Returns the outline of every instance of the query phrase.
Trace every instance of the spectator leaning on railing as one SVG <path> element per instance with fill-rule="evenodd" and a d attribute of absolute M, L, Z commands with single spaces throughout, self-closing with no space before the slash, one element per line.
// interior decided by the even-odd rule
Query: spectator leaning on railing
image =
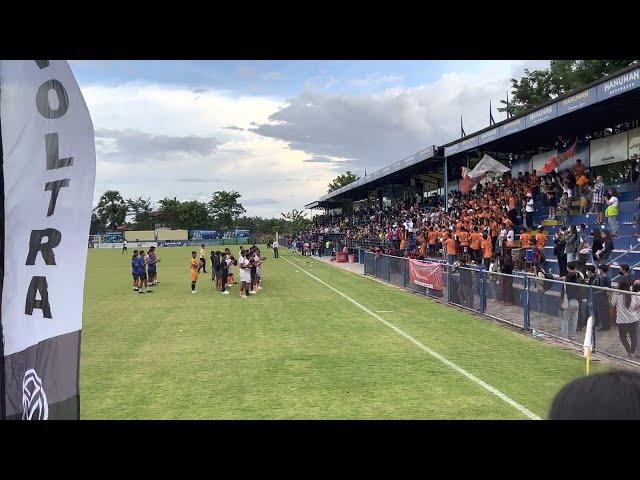
<path fill-rule="evenodd" d="M 626 293 L 615 293 L 616 321 L 618 326 L 620 339 L 629 359 L 636 360 L 640 358 L 635 352 L 637 344 L 637 330 L 640 312 L 640 296 Z M 618 282 L 618 289 L 622 292 L 629 292 L 632 287 L 630 278 L 627 274 Z M 633 292 L 640 292 L 640 282 L 635 282 L 633 286 Z"/>
<path fill-rule="evenodd" d="M 563 300 L 561 305 L 562 313 L 562 336 L 567 339 L 571 340 L 575 339 L 575 335 L 577 328 L 581 299 L 583 298 L 583 291 L 586 287 L 580 286 L 581 282 L 577 272 L 575 270 L 575 262 L 571 263 L 572 269 L 566 275 L 563 296 Z"/>
<path fill-rule="evenodd" d="M 605 331 L 610 329 L 610 316 L 611 314 L 609 298 L 610 295 L 608 291 L 600 289 L 595 289 L 594 293 L 595 309 L 596 316 L 595 319 L 596 326 L 599 326 L 599 331 Z M 598 274 L 593 283 L 594 286 L 601 287 L 610 288 L 612 287 L 611 280 L 608 275 L 609 267 L 605 264 L 598 266 Z"/>

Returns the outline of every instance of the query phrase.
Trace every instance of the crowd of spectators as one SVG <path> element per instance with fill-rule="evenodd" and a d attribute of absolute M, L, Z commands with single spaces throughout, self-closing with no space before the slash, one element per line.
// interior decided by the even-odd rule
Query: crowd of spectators
<path fill-rule="evenodd" d="M 500 176 L 489 176 L 467 193 L 456 191 L 450 193 L 447 208 L 442 196 L 435 194 L 425 197 L 415 195 L 381 208 L 373 202 L 361 203 L 352 215 L 315 216 L 310 234 L 344 233 L 347 245 L 367 246 L 377 253 L 421 259 L 438 259 L 457 266 L 475 265 L 491 272 L 512 273 L 516 270 L 525 270 L 540 278 L 549 279 L 554 277 L 547 272 L 544 246 L 552 246 L 560 270 L 555 279 L 563 280 L 561 314 L 563 335 L 571 340 L 586 324 L 586 300 L 583 285 L 612 288 L 609 266 L 618 230 L 618 194 L 614 188 L 607 189 L 601 176 L 592 177 L 579 159 L 571 167 L 560 172 L 539 176 L 536 171 L 520 173 L 513 178 L 510 172 Z M 600 331 L 618 327 L 621 341 L 630 359 L 637 360 L 640 301 L 630 295 L 613 294 L 609 291 L 596 290 L 595 303 L 597 326 Z M 542 225 L 534 225 L 535 211 L 546 211 L 548 220 L 559 220 L 559 232 L 550 238 Z M 624 273 L 629 271 L 629 265 L 619 265 L 622 278 L 617 285 L 617 289 L 640 291 L 640 282 L 625 281 Z M 583 223 L 574 225 L 573 218 L 576 214 L 594 214 L 591 230 Z M 507 305 L 511 302 L 511 281 L 505 281 L 501 298 Z M 592 265 L 587 264 L 591 253 Z"/>
<path fill-rule="evenodd" d="M 614 188 L 607 189 L 600 175 L 594 179 L 578 158 L 571 167 L 560 172 L 539 176 L 535 170 L 530 174 L 521 172 L 513 179 L 510 172 L 500 176 L 489 176 L 465 195 L 458 190 L 450 193 L 446 209 L 443 196 L 432 194 L 426 198 L 416 195 L 381 208 L 373 202 L 360 203 L 351 215 L 334 214 L 314 217 L 310 234 L 343 233 L 348 244 L 369 247 L 385 254 L 422 259 L 442 259 L 451 264 L 456 261 L 480 265 L 488 270 L 494 261 L 498 267 L 511 266 L 517 269 L 528 269 L 535 273 L 545 268 L 544 247 L 552 242 L 562 278 L 567 275 L 567 263 L 578 262 L 580 271 L 584 274 L 590 249 L 595 267 L 607 263 L 614 248 L 613 240 L 617 234 L 618 196 Z M 550 241 L 544 227 L 534 225 L 534 213 L 542 207 L 547 210 L 549 220 L 558 220 L 561 225 L 560 231 Z M 594 228 L 590 233 L 585 224 L 573 225 L 572 218 L 576 212 L 595 214 Z M 606 217 L 609 227 L 603 230 Z"/>

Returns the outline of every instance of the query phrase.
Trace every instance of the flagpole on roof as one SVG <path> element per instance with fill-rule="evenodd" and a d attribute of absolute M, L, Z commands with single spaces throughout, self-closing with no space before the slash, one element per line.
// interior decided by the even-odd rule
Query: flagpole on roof
<path fill-rule="evenodd" d="M 506 106 L 507 118 L 511 117 L 510 116 L 509 107 L 509 101 L 508 92 L 507 90 Z"/>

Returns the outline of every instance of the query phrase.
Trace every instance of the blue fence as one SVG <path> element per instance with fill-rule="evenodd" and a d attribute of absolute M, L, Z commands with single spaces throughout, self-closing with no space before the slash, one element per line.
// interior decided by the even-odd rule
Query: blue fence
<path fill-rule="evenodd" d="M 572 284 L 573 292 L 567 292 L 564 281 L 538 278 L 527 275 L 512 275 L 486 271 L 480 268 L 456 267 L 442 263 L 442 290 L 435 290 L 410 282 L 408 258 L 381 255 L 361 251 L 364 262 L 364 273 L 389 283 L 493 318 L 533 333 L 536 337 L 547 336 L 579 346 L 583 344 L 587 318 L 593 314 L 598 327 L 609 327 L 604 330 L 594 329 L 595 351 L 626 362 L 635 366 L 640 366 L 640 360 L 629 358 L 629 353 L 640 355 L 640 342 L 632 348 L 628 337 L 626 345 L 616 323 L 616 314 L 612 309 L 626 295 L 636 296 L 640 294 L 586 285 Z M 640 310 L 634 314 L 638 320 L 633 327 L 640 339 Z"/>

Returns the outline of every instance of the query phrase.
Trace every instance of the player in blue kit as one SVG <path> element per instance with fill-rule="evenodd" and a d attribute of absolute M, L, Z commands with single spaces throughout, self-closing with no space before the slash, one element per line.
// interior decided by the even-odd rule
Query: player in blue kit
<path fill-rule="evenodd" d="M 145 254 L 144 250 L 140 250 L 138 257 L 134 260 L 134 264 L 135 270 L 139 278 L 138 289 L 138 293 L 142 294 L 145 293 L 142 288 L 146 288 L 146 293 L 152 293 L 148 286 L 147 279 L 146 265 Z"/>
<path fill-rule="evenodd" d="M 133 255 L 131 260 L 131 264 L 133 281 L 133 291 L 138 291 L 139 277 L 137 274 L 136 265 L 135 267 L 136 263 L 135 261 L 138 256 L 138 250 L 134 250 Z"/>

